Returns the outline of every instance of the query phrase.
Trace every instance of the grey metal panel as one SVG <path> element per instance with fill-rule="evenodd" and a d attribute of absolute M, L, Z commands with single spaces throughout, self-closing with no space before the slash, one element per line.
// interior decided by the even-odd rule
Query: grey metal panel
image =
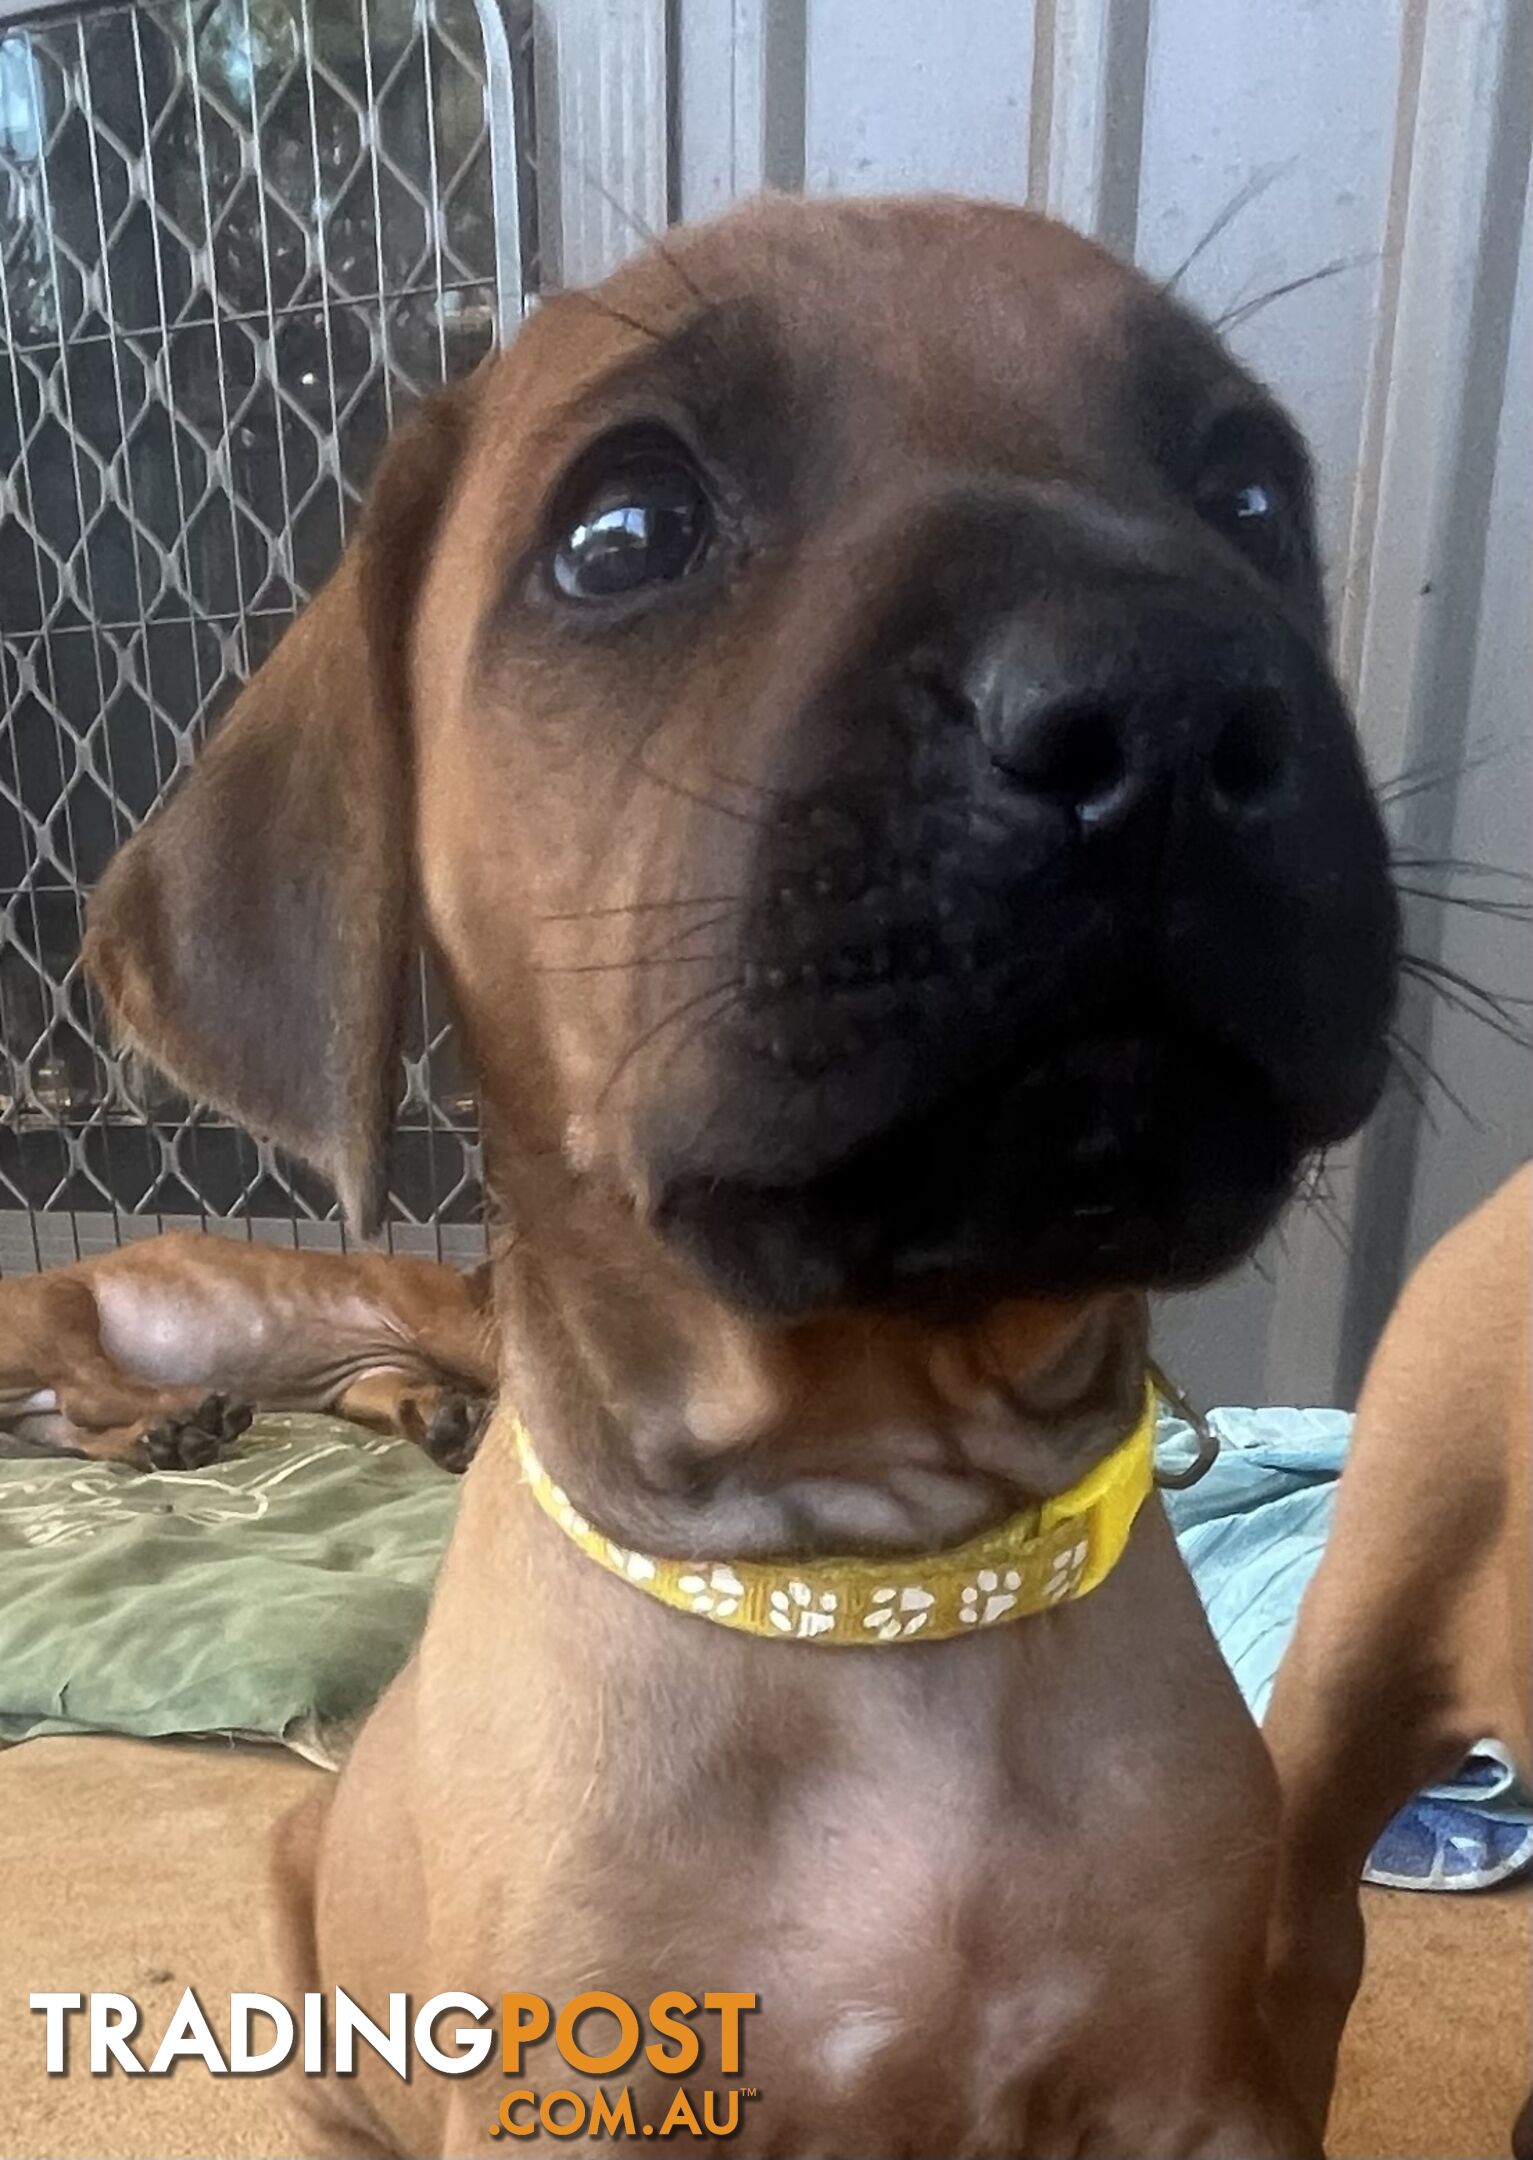
<path fill-rule="evenodd" d="M 569 286 L 594 282 L 665 227 L 670 209 L 669 46 L 666 0 L 586 0 L 585 6 L 544 8 L 534 16 L 535 83 L 541 146 L 540 236 L 550 285 Z"/>
<path fill-rule="evenodd" d="M 960 7 L 936 8 L 927 0 L 882 0 L 877 7 L 846 6 L 839 0 L 811 0 L 807 10 L 804 173 L 807 186 L 815 192 L 896 192 L 920 187 L 954 189 L 1024 200 L 1028 189 L 1033 40 L 1032 11 L 1013 0 L 966 0 Z"/>
<path fill-rule="evenodd" d="M 1487 535 L 1477 651 L 1467 729 L 1467 768 L 1452 791 L 1451 855 L 1475 869 L 1455 873 L 1440 929 L 1440 959 L 1459 976 L 1500 997 L 1513 1028 L 1525 1033 L 1533 992 L 1533 607 L 1533 224 L 1525 202 L 1520 269 Z M 1466 1010 L 1453 984 L 1437 1003 L 1428 1051 L 1445 1084 L 1474 1114 L 1468 1118 L 1438 1089 L 1433 1104 L 1435 1122 L 1421 1137 L 1407 1252 L 1416 1257 L 1533 1152 L 1533 1058 L 1499 1029 Z M 1448 877 L 1418 879 L 1423 886 L 1450 887 Z"/>

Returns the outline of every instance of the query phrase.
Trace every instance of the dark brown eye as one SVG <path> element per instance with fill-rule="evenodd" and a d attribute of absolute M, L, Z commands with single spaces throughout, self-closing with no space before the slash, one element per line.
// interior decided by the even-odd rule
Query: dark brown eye
<path fill-rule="evenodd" d="M 1241 530 L 1255 531 L 1263 521 L 1275 515 L 1277 507 L 1273 488 L 1265 482 L 1251 481 L 1237 489 L 1230 495 L 1228 507 L 1237 535 Z"/>
<path fill-rule="evenodd" d="M 702 479 L 679 448 L 633 449 L 601 473 L 570 517 L 567 512 L 550 561 L 553 583 L 567 599 L 593 602 L 625 597 L 684 577 L 702 561 L 713 534 L 713 513 Z"/>
<path fill-rule="evenodd" d="M 1304 554 L 1308 521 L 1308 491 L 1302 450 L 1281 425 L 1231 415 L 1215 428 L 1202 447 L 1194 498 L 1202 516 L 1261 571 L 1278 579 L 1295 569 Z"/>
<path fill-rule="evenodd" d="M 1294 565 L 1299 540 L 1297 510 L 1279 483 L 1269 476 L 1246 478 L 1229 485 L 1218 486 L 1202 494 L 1199 504 L 1204 517 L 1261 570 L 1273 578 L 1282 578 Z"/>

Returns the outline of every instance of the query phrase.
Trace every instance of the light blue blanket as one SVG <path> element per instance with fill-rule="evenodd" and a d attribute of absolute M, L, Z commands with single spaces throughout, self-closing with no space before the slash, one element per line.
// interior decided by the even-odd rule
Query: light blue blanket
<path fill-rule="evenodd" d="M 1304 1409 L 1221 1409 L 1210 1416 L 1222 1445 L 1215 1464 L 1195 1488 L 1165 1494 L 1168 1513 L 1220 1644 L 1254 1716 L 1263 1717 L 1300 1602 L 1328 1532 L 1352 1421 L 1346 1412 Z M 1374 1848 L 1368 1879 L 1403 1887 L 1459 1890 L 1486 1887 L 1533 1868 L 1533 1800 L 1520 1788 L 1503 1749 L 1488 1738 L 1451 1785 L 1432 1789 L 1403 1811 Z M 1192 1455 L 1192 1435 L 1178 1420 L 1166 1418 L 1161 1426 L 1162 1455 L 1179 1463 Z"/>

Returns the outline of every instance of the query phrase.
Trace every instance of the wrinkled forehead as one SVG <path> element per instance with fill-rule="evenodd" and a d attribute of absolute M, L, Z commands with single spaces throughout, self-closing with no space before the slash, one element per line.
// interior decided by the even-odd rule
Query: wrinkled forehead
<path fill-rule="evenodd" d="M 688 421 L 706 440 L 744 435 L 767 447 L 791 438 L 801 459 L 871 455 L 890 445 L 977 467 L 998 462 L 1045 478 L 1185 432 L 1243 381 L 1214 339 L 1137 274 L 1069 230 L 1013 207 L 936 200 L 762 204 L 705 227 L 676 233 L 597 287 L 552 301 L 523 332 L 499 386 L 524 447 L 552 461 L 599 428 L 639 417 Z"/>

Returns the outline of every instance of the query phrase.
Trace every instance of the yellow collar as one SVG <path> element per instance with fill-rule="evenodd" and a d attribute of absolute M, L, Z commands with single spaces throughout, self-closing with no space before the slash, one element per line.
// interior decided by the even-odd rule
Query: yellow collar
<path fill-rule="evenodd" d="M 861 1646 L 948 1639 L 1045 1610 L 1095 1589 L 1120 1559 L 1139 1509 L 1153 1484 L 1156 1396 L 1152 1386 L 1136 1428 L 1075 1485 L 964 1544 L 929 1554 L 875 1559 L 843 1557 L 698 1562 L 653 1557 L 621 1546 L 596 1530 L 545 1471 L 519 1421 L 515 1439 L 526 1481 L 545 1512 L 588 1557 L 670 1607 L 755 1636 Z"/>

